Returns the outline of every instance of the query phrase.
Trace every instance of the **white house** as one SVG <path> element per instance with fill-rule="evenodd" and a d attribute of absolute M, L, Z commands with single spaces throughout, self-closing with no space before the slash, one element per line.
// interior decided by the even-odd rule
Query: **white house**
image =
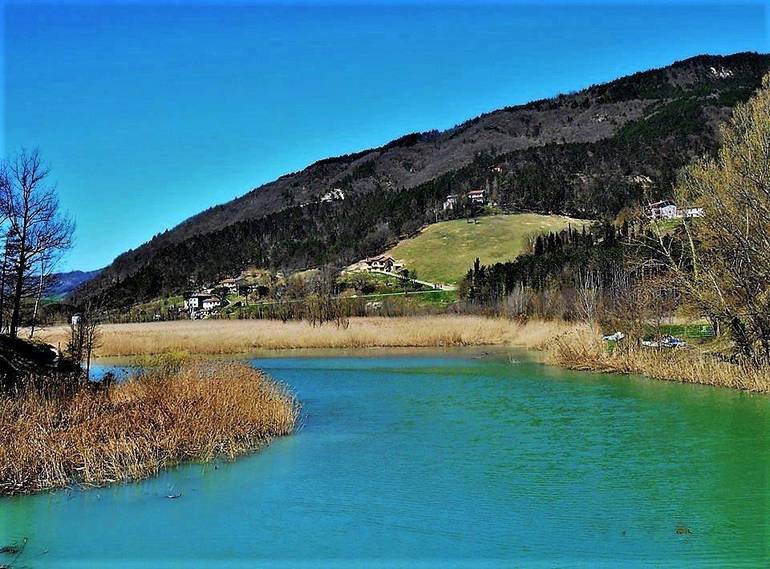
<path fill-rule="evenodd" d="M 483 205 L 486 201 L 485 189 L 475 189 L 468 192 L 468 198 L 471 202 L 476 204 Z"/>
<path fill-rule="evenodd" d="M 689 218 L 699 218 L 704 216 L 704 212 L 703 208 L 695 207 L 684 208 L 684 209 L 680 210 L 682 217 Z"/>
<path fill-rule="evenodd" d="M 219 286 L 227 289 L 229 294 L 238 294 L 238 279 L 232 278 L 228 278 L 223 280 L 219 284 Z"/>
<path fill-rule="evenodd" d="M 202 310 L 209 310 L 220 307 L 222 303 L 220 299 L 206 292 L 198 292 L 191 295 L 184 300 L 184 308 L 190 312 L 194 312 Z"/>
<path fill-rule="evenodd" d="M 677 207 L 675 203 L 669 200 L 664 200 L 657 202 L 649 204 L 649 216 L 653 219 L 671 219 L 679 217 Z"/>
<path fill-rule="evenodd" d="M 670 200 L 665 200 L 653 203 L 648 206 L 650 219 L 663 219 L 692 218 L 703 217 L 704 213 L 703 208 L 693 207 L 678 208 L 676 204 Z"/>
<path fill-rule="evenodd" d="M 443 210 L 453 210 L 456 205 L 459 197 L 455 194 L 449 194 L 446 199 L 443 205 Z"/>
<path fill-rule="evenodd" d="M 184 308 L 191 311 L 203 309 L 203 301 L 210 296 L 208 293 L 204 293 L 194 293 L 187 297 L 184 302 Z"/>

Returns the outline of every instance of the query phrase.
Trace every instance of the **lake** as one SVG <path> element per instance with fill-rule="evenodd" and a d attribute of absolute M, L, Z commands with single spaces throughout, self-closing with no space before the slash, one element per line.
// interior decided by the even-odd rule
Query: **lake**
<path fill-rule="evenodd" d="M 470 350 L 263 355 L 251 361 L 295 390 L 303 405 L 303 424 L 297 434 L 278 440 L 262 452 L 228 463 L 182 466 L 140 483 L 0 500 L 0 545 L 28 540 L 19 558 L 0 555 L 0 564 L 35 568 L 98 567 L 109 568 L 302 566 L 359 567 L 470 567 L 767 566 L 770 556 L 770 398 L 729 390 L 566 371 L 529 360 L 526 353 Z"/>

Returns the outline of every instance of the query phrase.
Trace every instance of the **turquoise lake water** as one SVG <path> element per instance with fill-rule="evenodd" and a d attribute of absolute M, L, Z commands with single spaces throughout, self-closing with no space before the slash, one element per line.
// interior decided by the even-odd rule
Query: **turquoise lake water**
<path fill-rule="evenodd" d="M 296 434 L 276 441 L 262 452 L 227 463 L 183 466 L 144 482 L 85 491 L 77 490 L 0 500 L 0 545 L 28 540 L 21 555 L 0 557 L 14 567 L 319 567 L 472 567 L 767 566 L 770 561 L 770 399 L 732 391 L 622 377 L 569 372 L 528 361 L 512 361 L 508 353 L 467 350 L 400 354 L 261 357 L 252 362 L 295 390 L 303 404 L 303 425 Z"/>

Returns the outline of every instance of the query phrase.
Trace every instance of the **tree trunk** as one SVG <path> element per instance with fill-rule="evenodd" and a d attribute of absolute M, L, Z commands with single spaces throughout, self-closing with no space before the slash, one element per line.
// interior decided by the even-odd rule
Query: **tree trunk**
<path fill-rule="evenodd" d="M 26 262 L 26 255 L 22 252 L 20 252 L 18 266 L 16 273 L 16 280 L 13 298 L 13 308 L 11 318 L 9 333 L 11 337 L 17 337 L 20 321 L 20 307 L 23 293 L 24 277 L 24 266 Z"/>
<path fill-rule="evenodd" d="M 0 334 L 2 334 L 4 329 L 5 320 L 4 316 L 5 304 L 6 277 L 7 269 L 8 247 L 6 246 L 5 252 L 3 258 L 2 269 L 2 273 L 0 273 Z"/>
<path fill-rule="evenodd" d="M 37 291 L 34 306 L 31 322 L 31 327 L 29 336 L 30 340 L 33 336 L 35 330 L 36 322 L 37 315 L 41 299 L 43 287 L 44 277 L 44 270 L 41 265 L 41 272 Z"/>

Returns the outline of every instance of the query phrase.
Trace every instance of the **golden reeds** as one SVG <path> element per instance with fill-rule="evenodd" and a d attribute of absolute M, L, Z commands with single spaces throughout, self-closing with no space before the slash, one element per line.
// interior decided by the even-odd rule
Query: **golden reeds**
<path fill-rule="evenodd" d="M 295 399 L 261 372 L 241 363 L 216 361 L 179 366 L 162 365 L 106 390 L 82 389 L 71 397 L 45 398 L 32 392 L 13 398 L 0 398 L 0 494 L 27 493 L 79 484 L 98 485 L 145 478 L 164 468 L 186 461 L 207 461 L 217 457 L 231 458 L 259 448 L 275 437 L 290 433 L 295 427 L 298 411 Z"/>
<path fill-rule="evenodd" d="M 655 379 L 733 388 L 747 391 L 766 393 L 770 392 L 770 368 L 724 361 L 695 348 L 660 349 L 637 347 L 630 342 L 611 350 L 592 330 L 586 329 L 568 334 L 556 340 L 549 351 L 548 359 L 550 363 L 577 370 L 644 375 Z"/>
<path fill-rule="evenodd" d="M 379 317 L 351 318 L 349 326 L 345 328 L 330 324 L 314 327 L 303 321 L 282 322 L 273 320 L 206 320 L 106 325 L 102 327 L 101 344 L 96 351 L 99 356 L 129 356 L 155 354 L 171 351 L 184 351 L 195 354 L 216 354 L 243 353 L 263 349 L 411 347 L 440 347 L 486 345 L 515 345 L 534 347 L 550 338 L 572 329 L 574 325 L 552 322 L 537 322 L 521 324 L 505 319 L 473 316 L 444 315 L 438 316 L 385 318 Z M 54 345 L 64 342 L 69 329 L 61 327 L 44 330 L 39 336 Z"/>

